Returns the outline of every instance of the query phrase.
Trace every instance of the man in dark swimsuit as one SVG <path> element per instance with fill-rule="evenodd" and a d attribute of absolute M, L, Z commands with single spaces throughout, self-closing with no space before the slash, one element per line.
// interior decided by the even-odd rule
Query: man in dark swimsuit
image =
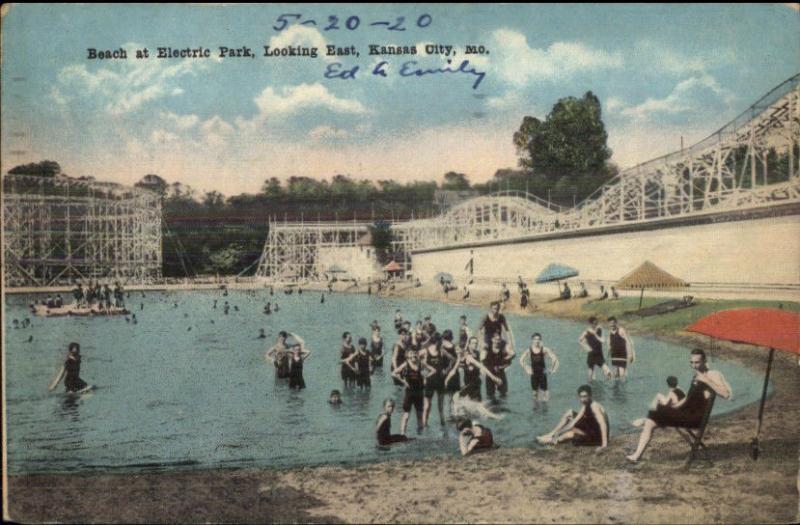
<path fill-rule="evenodd" d="M 676 405 L 659 405 L 653 410 L 649 411 L 647 417 L 634 421 L 632 425 L 643 427 L 636 451 L 632 454 L 626 457 L 629 461 L 634 462 L 638 461 L 644 452 L 652 437 L 653 432 L 656 427 L 671 427 L 693 429 L 699 428 L 709 403 L 717 394 L 724 399 L 730 399 L 732 392 L 730 387 L 722 374 L 718 371 L 708 369 L 705 352 L 701 349 L 694 349 L 690 354 L 690 364 L 694 373 L 693 379 L 685 398 Z"/>
<path fill-rule="evenodd" d="M 344 332 L 342 336 L 342 342 L 340 355 L 341 365 L 340 374 L 345 386 L 349 386 L 354 384 L 356 380 L 356 375 L 355 373 L 347 361 L 356 351 L 352 343 L 352 335 L 348 332 Z"/>
<path fill-rule="evenodd" d="M 484 348 L 490 348 L 493 335 L 498 334 L 503 338 L 504 332 L 510 335 L 510 331 L 505 317 L 500 312 L 501 304 L 497 301 L 493 301 L 490 306 L 490 311 L 483 319 L 480 326 L 480 331 L 483 337 Z M 513 339 L 512 344 L 513 347 Z"/>
<path fill-rule="evenodd" d="M 371 387 L 372 357 L 367 349 L 367 340 L 363 337 L 358 340 L 358 349 L 343 361 L 351 370 L 354 375 L 356 385 L 362 389 Z"/>
<path fill-rule="evenodd" d="M 400 337 L 398 341 L 393 347 L 391 361 L 391 368 L 390 372 L 392 373 L 404 363 L 406 359 L 406 353 L 411 350 L 411 336 L 405 329 L 401 329 L 400 333 Z M 401 386 L 404 385 L 400 379 L 393 377 L 394 385 Z"/>
<path fill-rule="evenodd" d="M 289 358 L 289 350 L 286 341 L 288 337 L 288 333 L 285 331 L 281 331 L 278 336 L 277 343 L 266 351 L 265 358 L 272 361 L 274 365 L 276 373 L 276 377 L 280 379 L 288 378 L 290 373 Z"/>
<path fill-rule="evenodd" d="M 410 350 L 406 352 L 406 361 L 397 368 L 391 375 L 401 381 L 405 388 L 402 408 L 403 412 L 401 420 L 401 434 L 405 435 L 412 406 L 416 412 L 417 418 L 417 425 L 418 432 L 422 432 L 423 424 L 424 396 L 424 381 L 422 373 L 422 366 L 416 351 Z"/>
<path fill-rule="evenodd" d="M 520 364 L 522 367 L 531 378 L 531 387 L 536 396 L 537 400 L 547 401 L 549 398 L 548 387 L 546 359 L 549 358 L 551 363 L 549 373 L 551 374 L 556 372 L 559 366 L 559 362 L 554 352 L 547 347 L 543 346 L 541 334 L 535 332 L 532 336 L 532 341 L 531 345 L 527 351 L 522 353 L 520 359 Z M 525 365 L 528 358 L 530 361 L 530 366 Z"/>
<path fill-rule="evenodd" d="M 483 362 L 484 366 L 503 382 L 498 386 L 492 381 L 486 381 L 486 394 L 489 399 L 495 399 L 495 389 L 500 392 L 501 397 L 506 397 L 508 390 L 508 382 L 505 371 L 511 364 L 514 356 L 514 351 L 508 347 L 508 344 L 501 338 L 499 334 L 495 333 L 493 337 L 491 347 L 487 352 Z"/>
<path fill-rule="evenodd" d="M 582 334 L 579 339 L 579 343 L 583 349 L 587 352 L 587 365 L 588 369 L 587 376 L 590 382 L 594 380 L 594 371 L 595 367 L 600 367 L 607 379 L 611 377 L 611 372 L 606 364 L 602 348 L 602 330 L 599 326 L 597 318 L 593 316 L 588 319 L 589 326 Z"/>
<path fill-rule="evenodd" d="M 472 335 L 471 331 L 467 324 L 467 318 L 465 315 L 461 315 L 459 319 L 459 333 L 458 346 L 463 349 L 467 346 L 469 339 Z"/>
<path fill-rule="evenodd" d="M 611 363 L 614 368 L 614 376 L 624 382 L 627 376 L 627 365 L 635 361 L 635 353 L 633 343 L 624 329 L 618 325 L 616 317 L 609 317 L 609 352 Z"/>
<path fill-rule="evenodd" d="M 556 444 L 570 441 L 576 446 L 590 446 L 597 447 L 598 452 L 605 449 L 608 445 L 609 431 L 608 417 L 603 407 L 597 402 L 592 400 L 592 391 L 590 385 L 583 385 L 577 389 L 581 407 L 577 412 L 571 409 L 567 411 L 556 426 L 550 433 L 537 437 L 537 441 L 542 444 Z"/>

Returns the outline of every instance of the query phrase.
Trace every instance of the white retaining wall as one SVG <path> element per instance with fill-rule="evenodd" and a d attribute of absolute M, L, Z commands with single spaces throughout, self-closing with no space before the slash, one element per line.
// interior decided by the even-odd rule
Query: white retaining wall
<path fill-rule="evenodd" d="M 519 274 L 529 283 L 550 263 L 557 262 L 571 266 L 581 271 L 578 280 L 613 283 L 647 259 L 670 273 L 691 283 L 800 286 L 800 215 L 777 217 L 629 232 L 478 247 L 412 254 L 412 269 L 423 282 L 432 282 L 435 274 L 442 271 L 453 274 L 460 286 L 466 283 L 468 272 L 465 268 L 473 252 L 475 277 L 484 280 L 507 280 L 511 286 Z"/>

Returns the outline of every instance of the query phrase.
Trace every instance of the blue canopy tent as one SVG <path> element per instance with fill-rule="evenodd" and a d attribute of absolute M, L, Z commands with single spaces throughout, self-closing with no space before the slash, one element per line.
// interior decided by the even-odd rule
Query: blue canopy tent
<path fill-rule="evenodd" d="M 551 263 L 542 271 L 536 279 L 535 282 L 540 284 L 550 282 L 556 281 L 559 287 L 559 293 L 561 293 L 560 280 L 562 280 L 578 276 L 579 274 L 578 270 L 562 264 L 556 263 Z"/>
<path fill-rule="evenodd" d="M 437 283 L 447 283 L 451 284 L 454 283 L 454 279 L 452 275 L 448 273 L 444 272 L 438 272 L 434 277 L 434 281 Z"/>

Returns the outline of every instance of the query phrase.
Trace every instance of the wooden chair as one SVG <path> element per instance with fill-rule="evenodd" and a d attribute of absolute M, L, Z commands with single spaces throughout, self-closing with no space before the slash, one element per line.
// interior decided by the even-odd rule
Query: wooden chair
<path fill-rule="evenodd" d="M 695 460 L 699 449 L 707 449 L 706 445 L 702 441 L 711 415 L 716 397 L 716 394 L 712 392 L 711 396 L 707 402 L 706 408 L 703 414 L 699 427 L 695 429 L 691 429 L 678 427 L 674 427 L 678 434 L 685 439 L 691 448 L 690 454 L 685 464 L 689 465 Z"/>

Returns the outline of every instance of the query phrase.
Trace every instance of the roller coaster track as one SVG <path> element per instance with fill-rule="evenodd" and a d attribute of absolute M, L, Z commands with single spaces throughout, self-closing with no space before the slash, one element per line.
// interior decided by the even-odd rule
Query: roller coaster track
<path fill-rule="evenodd" d="M 752 209 L 800 201 L 800 73 L 779 85 L 726 125 L 692 146 L 626 169 L 573 208 L 564 209 L 524 192 L 503 192 L 475 198 L 461 203 L 436 218 L 408 222 L 394 225 L 396 243 L 406 250 L 432 249 L 543 234 L 600 228 L 607 226 L 662 221 L 669 218 L 698 216 Z"/>

